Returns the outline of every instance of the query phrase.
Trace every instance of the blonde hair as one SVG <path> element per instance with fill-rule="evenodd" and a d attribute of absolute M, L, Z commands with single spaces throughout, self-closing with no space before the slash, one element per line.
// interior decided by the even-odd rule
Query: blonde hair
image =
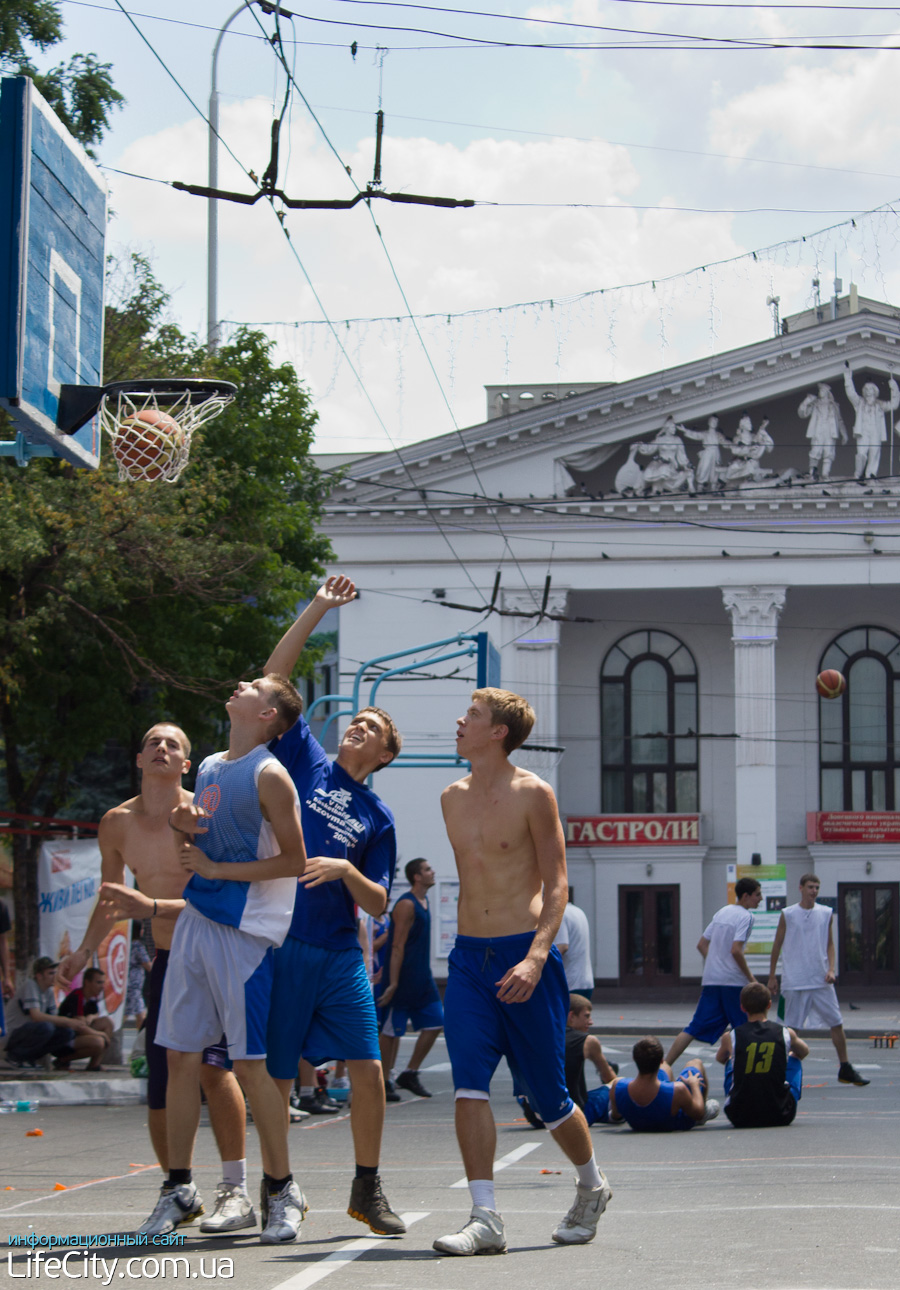
<path fill-rule="evenodd" d="M 536 717 L 533 708 L 524 698 L 510 691 L 492 687 L 488 687 L 472 692 L 471 700 L 484 702 L 491 712 L 491 725 L 506 724 L 508 733 L 503 742 L 504 751 L 508 754 L 512 752 L 526 740 L 534 725 Z"/>

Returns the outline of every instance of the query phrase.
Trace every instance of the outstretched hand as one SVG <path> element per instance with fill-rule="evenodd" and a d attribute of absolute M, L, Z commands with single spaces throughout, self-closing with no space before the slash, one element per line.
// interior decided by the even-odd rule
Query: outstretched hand
<path fill-rule="evenodd" d="M 325 605 L 328 609 L 341 607 L 353 601 L 356 597 L 356 588 L 354 582 L 349 578 L 343 575 L 332 575 L 317 592 L 315 599 L 321 605 Z"/>

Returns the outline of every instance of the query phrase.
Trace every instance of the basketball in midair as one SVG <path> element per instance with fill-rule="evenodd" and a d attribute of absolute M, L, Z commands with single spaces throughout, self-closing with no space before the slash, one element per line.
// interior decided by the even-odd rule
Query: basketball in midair
<path fill-rule="evenodd" d="M 833 699 L 839 697 L 846 690 L 846 681 L 842 673 L 834 669 L 830 669 L 820 672 L 816 679 L 816 688 L 820 696 L 827 699 Z"/>
<path fill-rule="evenodd" d="M 180 424 L 168 414 L 152 408 L 147 408 L 119 422 L 118 430 L 113 443 L 113 453 L 120 466 L 134 479 L 155 480 L 161 477 L 182 445 L 184 437 Z"/>

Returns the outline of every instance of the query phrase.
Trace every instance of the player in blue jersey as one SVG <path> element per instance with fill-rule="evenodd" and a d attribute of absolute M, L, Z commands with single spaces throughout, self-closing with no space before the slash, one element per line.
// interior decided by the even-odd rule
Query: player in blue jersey
<path fill-rule="evenodd" d="M 708 1080 L 703 1063 L 698 1058 L 674 1077 L 670 1066 L 663 1059 L 663 1047 L 656 1037 L 648 1036 L 634 1043 L 632 1054 L 639 1074 L 631 1079 L 617 1079 L 610 1084 L 609 1123 L 625 1120 L 633 1130 L 643 1132 L 661 1132 L 691 1129 L 716 1117 L 719 1112 L 719 1102 L 707 1098 Z"/>
<path fill-rule="evenodd" d="M 268 1064 L 287 1104 L 301 1055 L 316 1063 L 333 1058 L 346 1058 L 352 1092 L 351 1119 L 356 1165 L 348 1212 L 380 1234 L 401 1236 L 407 1228 L 385 1199 L 378 1172 L 385 1103 L 375 1007 L 358 938 L 356 906 L 376 918 L 385 912 L 396 860 L 394 815 L 365 782 L 370 774 L 388 764 L 400 750 L 401 738 L 387 712 L 369 707 L 354 715 L 342 738 L 336 760 L 331 762 L 302 717 L 271 747 L 297 786 L 308 857 L 288 936 L 276 955 L 268 1041 Z M 347 577 L 330 577 L 273 651 L 266 667 L 290 676 L 311 633 L 328 610 L 349 604 L 355 597 L 355 585 Z"/>
<path fill-rule="evenodd" d="M 379 1010 L 380 1040 L 383 1070 L 388 1083 L 398 1052 L 400 1038 L 405 1034 L 408 1023 L 419 1033 L 414 1050 L 406 1067 L 396 1079 L 396 1085 L 422 1098 L 431 1096 L 418 1077 L 421 1064 L 433 1046 L 443 1027 L 443 1011 L 438 991 L 431 970 L 431 918 L 427 893 L 435 882 L 435 871 L 428 861 L 420 857 L 407 862 L 404 873 L 412 889 L 397 900 L 392 910 L 385 954 L 387 980 L 382 982 L 382 990 L 376 992 L 376 1004 Z"/>
<path fill-rule="evenodd" d="M 200 1113 L 198 1076 L 203 1048 L 225 1033 L 237 1076 L 249 1100 L 259 1138 L 264 1172 L 261 1194 L 264 1244 L 295 1240 L 307 1205 L 289 1171 L 287 1123 L 279 1092 L 266 1070 L 266 1031 L 273 970 L 273 947 L 281 943 L 290 923 L 297 883 L 306 859 L 296 793 L 288 775 L 267 749 L 268 742 L 290 726 L 302 707 L 299 695 L 283 677 L 269 675 L 239 684 L 226 705 L 230 720 L 229 750 L 205 759 L 197 776 L 194 803 L 180 805 L 168 819 L 171 826 L 185 835 L 181 862 L 192 875 L 185 889 L 186 906 L 176 923 L 160 1010 L 157 1041 L 169 1051 L 167 1114 L 169 1176 L 154 1213 L 141 1230 L 150 1234 L 166 1233 L 203 1210 L 191 1173 L 192 1155 Z"/>

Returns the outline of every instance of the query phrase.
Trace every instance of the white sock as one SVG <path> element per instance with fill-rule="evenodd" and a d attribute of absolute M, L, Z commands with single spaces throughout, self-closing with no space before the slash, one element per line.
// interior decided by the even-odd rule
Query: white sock
<path fill-rule="evenodd" d="M 578 1177 L 578 1181 L 580 1185 L 586 1188 L 595 1189 L 601 1186 L 601 1179 L 599 1171 L 593 1152 L 590 1158 L 585 1164 L 575 1166 Z"/>
<path fill-rule="evenodd" d="M 316 1090 L 311 1086 L 300 1086 L 300 1097 L 313 1097 Z"/>
<path fill-rule="evenodd" d="M 222 1162 L 222 1172 L 223 1182 L 228 1185 L 239 1187 L 242 1191 L 246 1191 L 246 1159 Z"/>
<path fill-rule="evenodd" d="M 468 1185 L 473 1205 L 496 1212 L 494 1184 L 493 1178 L 485 1180 L 470 1180 Z"/>

